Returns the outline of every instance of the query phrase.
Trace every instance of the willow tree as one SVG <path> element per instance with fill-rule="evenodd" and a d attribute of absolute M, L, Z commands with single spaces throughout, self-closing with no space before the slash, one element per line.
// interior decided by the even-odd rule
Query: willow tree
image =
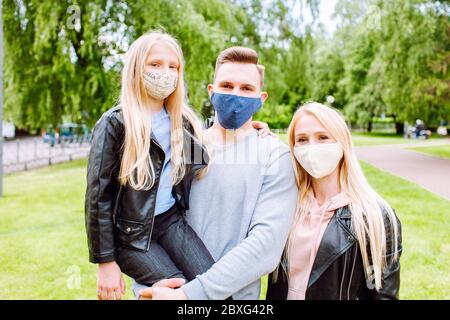
<path fill-rule="evenodd" d="M 380 1 L 379 5 L 383 15 L 380 36 L 380 60 L 383 65 L 385 86 L 383 97 L 390 108 L 402 120 L 413 122 L 417 117 L 436 124 L 440 120 L 448 120 L 450 116 L 450 71 L 448 67 L 450 60 L 450 6 L 447 1 L 434 1 L 404 0 L 399 2 Z"/>
<path fill-rule="evenodd" d="M 403 133 L 403 121 L 413 122 L 418 117 L 435 126 L 439 120 L 448 120 L 450 116 L 449 103 L 449 86 L 450 80 L 448 66 L 450 57 L 449 26 L 450 6 L 444 1 L 410 0 L 389 1 L 385 0 L 368 0 L 356 2 L 340 0 L 336 9 L 336 15 L 340 22 L 338 29 L 327 45 L 315 45 L 326 49 L 314 53 L 317 57 L 313 63 L 315 72 L 314 84 L 316 96 L 324 96 L 326 90 L 334 91 L 337 104 L 342 105 L 349 119 L 364 125 L 370 130 L 372 119 L 383 114 L 395 116 L 397 133 Z M 329 68 L 329 73 L 336 73 L 331 77 L 324 69 Z"/>
<path fill-rule="evenodd" d="M 92 123 L 102 110 L 116 98 L 116 79 L 115 72 L 105 67 L 105 60 L 112 49 L 113 44 L 107 41 L 102 41 L 101 36 L 105 29 L 114 29 L 115 7 L 108 1 L 46 1 L 23 0 L 4 2 L 5 41 L 5 108 L 7 113 L 11 114 L 17 125 L 26 128 L 37 128 L 50 124 L 56 125 L 61 122 L 63 115 L 72 121 Z"/>
<path fill-rule="evenodd" d="M 237 43 L 253 43 L 252 22 L 242 8 L 228 1 L 216 0 L 194 0 L 190 1 L 174 0 L 131 1 L 91 0 L 54 1 L 46 0 L 18 0 L 6 2 L 4 6 L 5 36 L 5 111 L 21 127 L 36 128 L 51 124 L 55 125 L 66 119 L 92 125 L 105 110 L 117 103 L 123 54 L 134 40 L 142 34 L 153 29 L 165 30 L 178 38 L 185 54 L 188 91 L 191 104 L 200 112 L 207 103 L 206 84 L 211 80 L 216 56 L 225 46 Z"/>

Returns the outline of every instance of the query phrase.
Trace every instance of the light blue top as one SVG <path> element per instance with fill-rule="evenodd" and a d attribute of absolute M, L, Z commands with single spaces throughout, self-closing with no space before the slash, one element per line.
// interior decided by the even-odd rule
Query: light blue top
<path fill-rule="evenodd" d="M 173 187 L 171 173 L 171 161 L 170 163 L 171 153 L 170 141 L 171 133 L 170 131 L 171 127 L 171 123 L 169 115 L 164 106 L 161 111 L 151 116 L 151 129 L 158 142 L 162 148 L 165 154 L 165 159 L 162 170 L 156 198 L 155 215 L 161 214 L 171 208 L 175 203 L 175 199 L 172 194 L 172 189 Z"/>

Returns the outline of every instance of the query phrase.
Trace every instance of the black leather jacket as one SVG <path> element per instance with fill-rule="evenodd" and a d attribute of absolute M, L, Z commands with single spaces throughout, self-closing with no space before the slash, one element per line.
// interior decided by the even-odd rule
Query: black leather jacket
<path fill-rule="evenodd" d="M 399 260 L 393 262 L 392 235 L 386 215 L 385 219 L 387 242 L 387 266 L 383 274 L 382 288 L 378 291 L 374 289 L 372 284 L 366 281 L 361 254 L 356 237 L 351 228 L 351 214 L 347 206 L 337 210 L 326 229 L 319 247 L 312 269 L 307 287 L 305 300 L 377 300 L 398 299 L 400 283 L 400 267 Z M 286 275 L 287 261 L 282 261 L 278 270 L 278 280 L 274 282 L 274 273 L 269 275 L 267 295 L 267 300 L 283 300 L 287 298 L 288 292 L 288 280 Z M 402 250 L 401 241 L 401 226 L 397 218 L 399 228 L 398 245 L 397 249 L 400 255 Z"/>
<path fill-rule="evenodd" d="M 122 246 L 145 252 L 149 249 L 153 226 L 156 195 L 165 154 L 152 133 L 150 151 L 155 173 L 155 183 L 151 189 L 138 191 L 127 185 L 123 186 L 119 184 L 118 180 L 124 136 L 124 123 L 121 109 L 119 105 L 104 113 L 94 127 L 87 171 L 87 186 L 85 198 L 85 218 L 90 262 L 99 263 L 114 261 L 116 249 Z M 189 194 L 192 180 L 197 170 L 206 166 L 208 158 L 204 148 L 193 136 L 193 129 L 187 119 L 183 119 L 183 145 L 185 153 L 186 172 L 183 180 L 174 187 L 172 192 L 179 206 L 186 211 L 189 207 Z"/>

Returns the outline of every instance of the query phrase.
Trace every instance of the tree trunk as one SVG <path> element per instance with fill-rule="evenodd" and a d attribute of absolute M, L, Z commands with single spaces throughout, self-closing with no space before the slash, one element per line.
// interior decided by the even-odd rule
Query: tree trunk
<path fill-rule="evenodd" d="M 398 121 L 396 115 L 394 114 L 392 115 L 395 125 L 396 134 L 399 135 L 403 135 L 404 133 L 404 123 Z"/>
<path fill-rule="evenodd" d="M 397 136 L 398 135 L 402 135 L 404 132 L 404 124 L 401 122 L 395 122 L 395 127 Z"/>
<path fill-rule="evenodd" d="M 373 129 L 373 123 L 371 119 L 368 123 L 367 130 L 370 134 L 371 133 Z"/>

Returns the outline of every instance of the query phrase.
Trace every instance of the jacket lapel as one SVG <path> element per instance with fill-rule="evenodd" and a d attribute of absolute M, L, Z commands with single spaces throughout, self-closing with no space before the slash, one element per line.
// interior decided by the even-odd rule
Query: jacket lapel
<path fill-rule="evenodd" d="M 356 240 L 356 238 L 352 231 L 345 225 L 343 220 L 352 218 L 347 206 L 345 206 L 336 210 L 336 214 L 331 219 L 325 231 L 322 239 L 313 265 L 308 284 L 308 288 L 315 283 L 318 279 L 328 268 L 336 260 L 347 250 L 353 245 Z"/>

